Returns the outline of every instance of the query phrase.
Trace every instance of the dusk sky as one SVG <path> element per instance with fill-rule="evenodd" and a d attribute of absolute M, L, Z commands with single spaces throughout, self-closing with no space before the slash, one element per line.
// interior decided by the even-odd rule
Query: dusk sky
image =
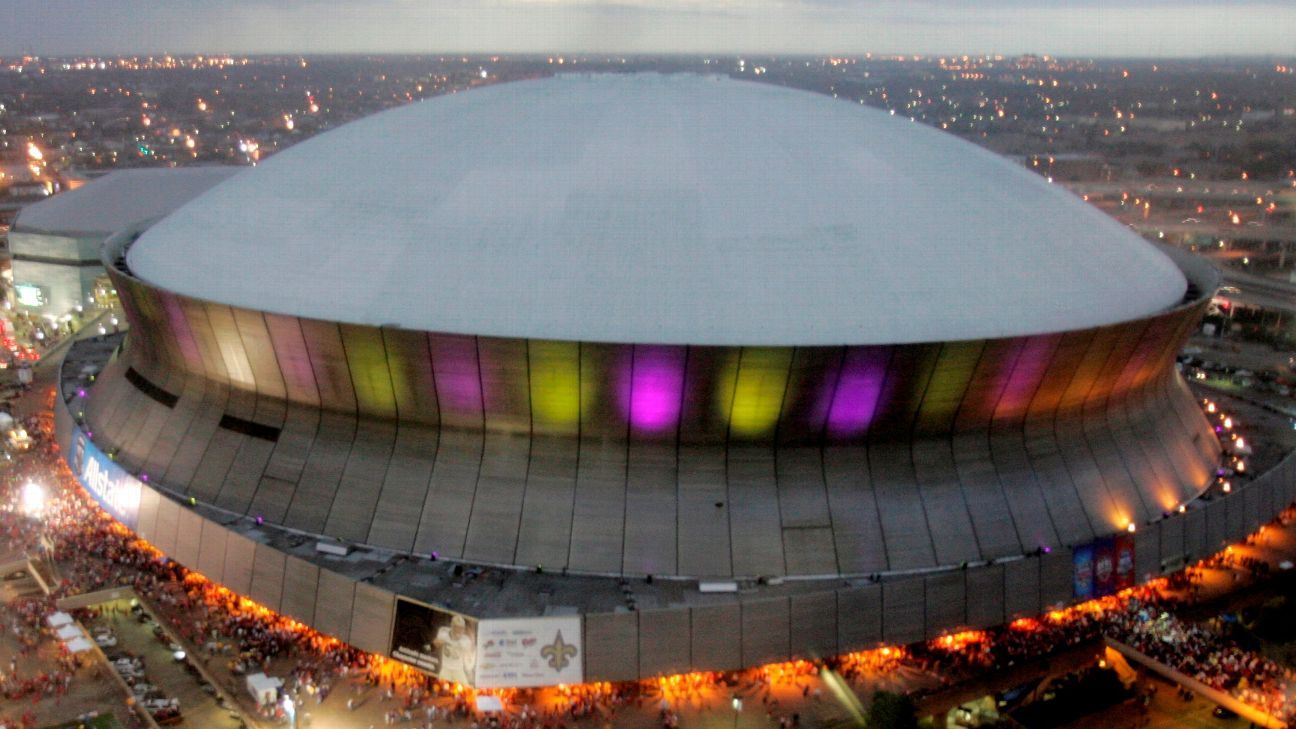
<path fill-rule="evenodd" d="M 41 54 L 195 52 L 594 52 L 625 53 L 657 52 L 890 53 L 1042 53 L 1089 56 L 1296 55 L 1296 0 L 911 0 L 907 1 L 817 0 L 0 0 L 0 55 L 33 52 Z"/>

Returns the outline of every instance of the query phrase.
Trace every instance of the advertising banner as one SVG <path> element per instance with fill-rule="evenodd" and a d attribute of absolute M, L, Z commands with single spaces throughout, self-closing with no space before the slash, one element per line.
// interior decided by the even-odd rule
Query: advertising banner
<path fill-rule="evenodd" d="M 479 626 L 476 683 L 479 688 L 504 687 L 531 687 L 583 682 L 583 665 L 581 620 L 578 616 L 561 616 L 512 619 L 482 620 Z"/>
<path fill-rule="evenodd" d="M 1074 597 L 1078 600 L 1086 600 L 1094 597 L 1093 545 L 1083 545 L 1075 548 L 1073 552 L 1073 573 Z"/>
<path fill-rule="evenodd" d="M 473 687 L 477 654 L 478 620 L 397 596 L 390 653 L 392 657 L 440 678 Z"/>
<path fill-rule="evenodd" d="M 1136 585 L 1135 542 L 1133 536 L 1123 535 L 1115 538 L 1115 569 L 1114 587 L 1117 592 Z"/>
<path fill-rule="evenodd" d="M 86 491 L 112 516 L 132 529 L 137 528 L 142 488 L 142 484 L 118 464 L 111 460 L 90 441 L 82 431 L 75 431 L 71 462 L 72 470 Z"/>
<path fill-rule="evenodd" d="M 1100 597 L 1112 594 L 1115 590 L 1115 544 L 1113 539 L 1105 538 L 1094 541 L 1094 597 Z"/>

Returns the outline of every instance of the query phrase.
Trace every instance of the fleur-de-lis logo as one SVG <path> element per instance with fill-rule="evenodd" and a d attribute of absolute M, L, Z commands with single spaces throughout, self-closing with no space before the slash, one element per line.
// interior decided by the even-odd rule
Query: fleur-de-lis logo
<path fill-rule="evenodd" d="M 543 647 L 540 652 L 542 657 L 547 658 L 549 666 L 558 672 L 570 664 L 570 659 L 575 657 L 578 652 L 576 646 L 564 642 L 561 631 L 557 631 L 554 642 Z"/>

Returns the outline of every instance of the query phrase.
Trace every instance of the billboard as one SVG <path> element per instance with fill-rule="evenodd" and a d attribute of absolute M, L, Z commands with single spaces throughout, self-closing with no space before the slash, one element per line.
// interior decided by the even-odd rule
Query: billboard
<path fill-rule="evenodd" d="M 394 658 L 443 679 L 473 687 L 477 655 L 478 623 L 476 619 L 397 596 L 390 654 Z"/>
<path fill-rule="evenodd" d="M 1094 550 L 1094 597 L 1100 597 L 1112 594 L 1115 590 L 1115 568 L 1116 564 L 1115 543 L 1112 538 L 1097 539 L 1093 544 Z"/>
<path fill-rule="evenodd" d="M 1093 545 L 1083 545 L 1075 548 L 1073 552 L 1073 589 L 1075 600 L 1086 600 L 1094 597 L 1094 571 L 1093 566 L 1094 554 Z"/>
<path fill-rule="evenodd" d="M 1133 587 L 1137 581 L 1135 558 L 1135 544 L 1133 536 L 1121 535 L 1115 538 L 1115 568 L 1114 589 L 1118 591 Z"/>
<path fill-rule="evenodd" d="M 137 529 L 142 488 L 140 482 L 95 446 L 83 432 L 76 430 L 74 435 L 73 452 L 71 462 L 72 470 L 86 491 L 109 513 L 116 519 L 132 529 Z"/>
<path fill-rule="evenodd" d="M 483 688 L 500 687 L 531 687 L 583 682 L 583 664 L 581 619 L 574 616 L 482 620 L 479 625 L 476 667 L 476 686 Z"/>

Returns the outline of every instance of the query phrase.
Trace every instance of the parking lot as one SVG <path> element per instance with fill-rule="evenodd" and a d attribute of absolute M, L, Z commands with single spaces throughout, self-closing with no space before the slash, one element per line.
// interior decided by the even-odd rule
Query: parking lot
<path fill-rule="evenodd" d="M 246 725 L 238 715 L 223 707 L 214 687 L 207 683 L 195 668 L 189 665 L 187 658 L 178 660 L 169 639 L 164 632 L 159 639 L 156 621 L 140 607 L 134 610 L 126 599 L 98 605 L 99 616 L 85 622 L 86 628 L 97 635 L 112 635 L 110 640 L 100 640 L 102 648 L 111 660 L 123 657 L 137 657 L 142 670 L 127 682 L 138 686 L 144 683 L 153 686 L 151 690 L 139 689 L 140 700 L 145 701 L 147 697 L 164 700 L 176 699 L 184 725 L 216 729 L 242 729 Z M 116 645 L 103 645 L 114 640 Z M 168 723 L 160 718 L 159 723 Z"/>

